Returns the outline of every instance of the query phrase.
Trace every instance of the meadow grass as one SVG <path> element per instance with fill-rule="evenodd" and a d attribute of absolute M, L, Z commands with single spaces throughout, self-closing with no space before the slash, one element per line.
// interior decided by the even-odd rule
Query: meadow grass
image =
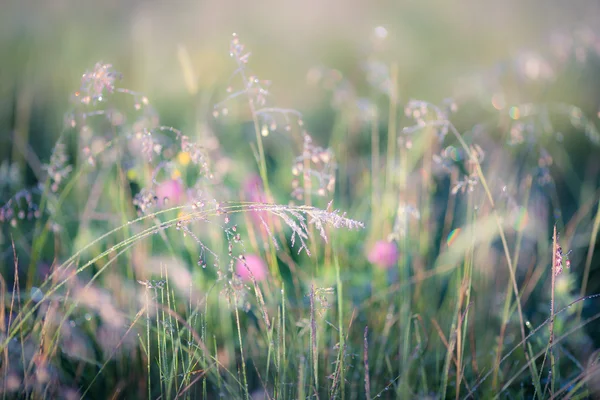
<path fill-rule="evenodd" d="M 600 395 L 599 357 L 597 296 L 590 292 L 596 242 L 600 225 L 600 191 L 596 177 L 582 174 L 572 161 L 577 157 L 564 146 L 564 129 L 593 150 L 585 168 L 597 169 L 600 135 L 585 109 L 556 101 L 518 103 L 519 96 L 501 86 L 491 87 L 479 119 L 462 112 L 472 99 L 440 101 L 400 100 L 397 63 L 384 64 L 373 57 L 365 65 L 370 97 L 359 97 L 359 90 L 336 70 L 320 69 L 313 75 L 330 91 L 335 121 L 330 135 L 310 135 L 311 120 L 298 111 L 276 106 L 269 81 L 254 76 L 249 67 L 250 53 L 235 34 L 231 40 L 232 75 L 211 109 L 203 109 L 197 134 L 163 125 L 149 98 L 119 85 L 121 76 L 111 64 L 99 63 L 84 74 L 65 119 L 65 129 L 43 168 L 45 178 L 32 188 L 2 174 L 2 193 L 12 191 L 0 210 L 4 248 L 0 293 L 4 301 L 0 334 L 2 398 L 241 398 L 246 399 L 505 398 L 591 398 Z M 531 68 L 515 71 L 535 83 Z"/>

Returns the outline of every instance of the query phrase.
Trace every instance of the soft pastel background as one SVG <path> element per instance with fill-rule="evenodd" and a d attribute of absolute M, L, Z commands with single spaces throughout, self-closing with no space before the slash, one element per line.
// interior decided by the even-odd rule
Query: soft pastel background
<path fill-rule="evenodd" d="M 399 63 L 400 97 L 439 99 L 453 95 L 458 78 L 507 64 L 522 51 L 548 47 L 553 35 L 597 26 L 600 7 L 596 1 L 561 2 L 475 1 L 446 2 L 442 1 L 312 1 L 307 2 L 275 1 L 248 2 L 226 1 L 171 2 L 149 1 L 32 1 L 7 0 L 2 3 L 0 17 L 0 56 L 3 61 L 0 73 L 2 140 L 1 157 L 7 157 L 11 150 L 5 133 L 17 131 L 18 136 L 34 137 L 35 150 L 46 151 L 56 137 L 67 100 L 81 73 L 98 61 L 110 62 L 125 75 L 125 86 L 145 92 L 161 105 L 161 115 L 188 123 L 192 106 L 178 55 L 181 45 L 187 50 L 197 90 L 207 97 L 228 74 L 229 64 L 226 50 L 231 32 L 239 33 L 252 51 L 254 67 L 262 76 L 274 80 L 276 97 L 282 105 L 295 107 L 305 113 L 315 112 L 321 93 L 306 84 L 306 74 L 312 66 L 321 65 L 339 69 L 352 79 L 361 81 L 360 63 L 365 54 L 371 51 L 370 38 L 375 26 L 384 26 L 390 32 L 385 47 L 385 57 Z M 29 129 L 23 126 L 22 119 L 32 120 Z"/>
<path fill-rule="evenodd" d="M 489 216 L 491 209 L 479 185 L 473 196 L 450 190 L 465 173 L 460 145 L 450 134 L 443 145 L 432 144 L 424 134 L 407 144 L 401 134 L 402 156 L 390 167 L 409 182 L 399 196 L 394 178 L 385 191 L 390 65 L 397 67 L 398 128 L 415 124 L 403 111 L 412 98 L 457 108 L 450 119 L 469 142 L 485 148 L 484 172 L 506 228 L 510 249 L 521 255 L 515 266 L 528 333 L 549 317 L 551 297 L 559 309 L 582 296 L 600 292 L 598 249 L 600 151 L 597 128 L 600 115 L 600 3 L 596 1 L 274 1 L 62 1 L 4 0 L 0 5 L 0 162 L 12 163 L 24 172 L 14 183 L 0 185 L 0 207 L 20 189 L 35 186 L 60 134 L 83 73 L 100 61 L 111 64 L 124 75 L 118 86 L 145 93 L 164 124 L 179 129 L 207 148 L 215 175 L 214 195 L 223 199 L 262 202 L 266 199 L 253 152 L 256 140 L 244 102 L 231 105 L 226 117 L 213 118 L 213 105 L 227 97 L 228 79 L 235 67 L 228 53 L 233 31 L 252 53 L 248 68 L 271 82 L 272 103 L 302 112 L 304 124 L 317 146 L 331 147 L 339 165 L 333 206 L 366 223 L 363 231 L 331 230 L 328 245 L 316 236 L 312 258 L 263 246 L 264 219 L 280 234 L 287 232 L 263 210 L 247 212 L 236 221 L 247 244 L 247 266 L 238 260 L 231 264 L 251 290 L 231 306 L 227 283 L 217 289 L 215 269 L 197 264 L 198 246 L 171 229 L 158 239 L 143 241 L 93 283 L 89 293 L 83 289 L 92 274 L 82 273 L 74 290 L 87 309 L 71 319 L 73 330 L 62 334 L 73 345 L 49 356 L 60 374 L 61 395 L 74 397 L 89 389 L 106 399 L 116 391 L 169 397 L 175 393 L 165 380 L 166 371 L 193 377 L 191 370 L 209 370 L 208 385 L 185 393 L 193 398 L 202 394 L 241 397 L 240 346 L 244 343 L 249 385 L 256 399 L 275 390 L 283 398 L 296 398 L 313 389 L 318 375 L 321 395 L 330 395 L 339 357 L 352 357 L 347 377 L 346 398 L 364 398 L 363 334 L 370 339 L 372 392 L 414 396 L 463 397 L 482 374 L 495 370 L 498 343 L 505 339 L 501 354 L 518 349 L 500 368 L 499 381 L 514 398 L 530 398 L 534 390 L 519 343 L 521 336 L 513 295 L 502 246 Z M 108 230 L 136 217 L 130 201 L 143 179 L 127 170 L 127 191 L 120 186 L 122 176 L 109 169 L 104 178 L 84 174 L 59 212 L 64 223 L 36 253 L 31 232 L 2 225 L 0 271 L 10 289 L 16 264 L 25 297 L 40 301 L 39 289 L 54 260 L 59 263 Z M 220 367 L 170 365 L 165 359 L 147 367 L 146 340 L 167 355 L 173 331 L 152 326 L 154 338 L 146 338 L 146 319 L 136 314 L 152 290 L 164 290 L 148 279 L 162 278 L 167 264 L 175 310 L 207 340 Z M 598 322 L 593 321 L 568 337 L 560 351 L 558 388 L 576 386 L 577 376 L 590 377 L 587 395 L 597 395 Z M 288 205 L 292 188 L 292 163 L 302 139 L 279 130 L 264 138 L 270 189 L 276 202 Z M 456 323 L 469 306 L 469 340 L 476 336 L 479 348 L 463 345 L 465 376 L 456 391 L 453 354 L 447 346 L 457 335 Z M 177 170 L 155 189 L 160 200 L 169 197 L 171 207 L 191 200 L 183 159 L 177 157 Z M 598 300 L 590 297 L 561 315 L 556 324 L 557 336 L 598 312 Z M 522 143 L 512 144 L 512 128 L 528 118 L 526 104 L 561 104 L 557 112 L 534 120 Z M 556 223 L 565 252 L 571 250 L 572 267 L 551 284 L 552 228 Z M 459 165 L 450 177 L 430 168 L 433 157 L 444 152 Z M 226 254 L 223 232 L 199 226 L 197 234 Z M 82 264 L 128 235 L 94 246 L 82 254 Z M 271 317 L 277 319 L 275 331 L 262 324 L 260 286 Z M 287 317 L 287 354 L 272 344 Z M 77 135 L 66 135 L 67 152 L 74 161 L 80 150 Z M 531 342 L 535 353 L 547 347 L 547 325 Z M 461 280 L 472 275 L 473 303 L 467 307 Z M 24 341 L 34 349 L 39 346 L 39 323 Z M 282 372 L 275 368 L 274 353 L 288 361 Z M 410 226 L 397 226 L 396 216 L 410 215 Z M 311 336 L 315 318 L 318 322 L 318 352 Z M 192 313 L 186 306 L 204 298 L 203 308 Z M 121 342 L 126 326 L 140 336 Z M 7 315 L 12 291 L 2 286 Z M 495 393 L 489 377 L 480 393 Z M 472 217 L 478 230 L 475 236 L 465 227 Z M 19 262 L 14 262 L 10 238 L 15 240 Z M 310 365 L 312 351 L 317 352 L 320 366 Z M 317 197 L 314 204 L 325 209 L 328 201 Z M 242 310 L 242 335 L 239 330 L 238 309 Z M 275 371 L 265 390 L 260 384 Z M 127 159 L 114 168 L 128 170 Z M 22 383 L 4 378 L 16 388 Z"/>

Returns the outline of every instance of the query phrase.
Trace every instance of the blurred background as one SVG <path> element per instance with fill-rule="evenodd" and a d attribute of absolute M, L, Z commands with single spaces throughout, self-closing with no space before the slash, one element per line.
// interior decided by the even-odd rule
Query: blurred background
<path fill-rule="evenodd" d="M 271 104 L 301 111 L 308 130 L 319 146 L 333 146 L 340 165 L 337 196 L 340 207 L 361 209 L 370 165 L 369 133 L 360 114 L 374 104 L 379 111 L 381 135 L 387 134 L 387 96 L 391 64 L 397 65 L 398 105 L 403 108 L 411 98 L 439 104 L 450 99 L 459 106 L 452 120 L 461 131 L 469 130 L 517 104 L 555 101 L 574 106 L 594 124 L 599 114 L 600 92 L 598 85 L 600 42 L 596 28 L 600 19 L 600 4 L 596 1 L 539 1 L 523 3 L 518 1 L 348 1 L 344 0 L 291 2 L 181 1 L 3 1 L 0 14 L 0 162 L 17 168 L 24 175 L 16 186 L 2 191 L 2 204 L 19 188 L 35 184 L 57 138 L 63 131 L 65 113 L 71 109 L 70 99 L 80 85 L 81 75 L 99 62 L 109 63 L 124 76 L 119 86 L 146 94 L 165 125 L 172 126 L 201 141 L 206 129 L 215 134 L 222 152 L 244 165 L 255 165 L 250 151 L 239 143 L 240 128 L 251 143 L 253 131 L 213 119 L 213 105 L 227 97 L 228 80 L 235 68 L 228 51 L 232 32 L 236 32 L 252 54 L 249 68 L 261 78 L 271 80 Z M 557 122 L 567 140 L 537 136 L 540 146 L 559 146 L 570 159 L 554 176 L 562 212 L 567 222 L 585 200 L 577 185 L 584 181 L 594 188 L 600 157 L 598 150 L 580 130 Z M 289 199 L 291 153 L 286 135 L 265 142 L 273 173 L 275 195 L 284 203 Z M 490 134 L 500 145 L 507 124 L 499 123 Z M 523 160 L 533 147 L 517 148 L 512 160 Z M 238 184 L 245 179 L 246 168 L 230 171 Z M 237 114 L 239 122 L 249 122 L 248 114 Z M 77 139 L 73 137 L 69 147 L 76 155 Z M 400 127 L 412 124 L 401 116 Z M 384 154 L 386 139 L 382 136 L 381 149 Z M 518 182 L 519 168 L 512 170 Z M 438 199 L 445 207 L 446 197 Z"/>
<path fill-rule="evenodd" d="M 458 103 L 459 113 L 452 119 L 460 130 L 467 130 L 513 104 L 556 100 L 576 107 L 593 121 L 597 121 L 600 99 L 598 84 L 600 43 L 596 30 L 600 17 L 600 4 L 596 1 L 540 1 L 523 3 L 518 1 L 375 1 L 235 2 L 173 1 L 3 1 L 0 14 L 0 162 L 8 161 L 24 172 L 24 186 L 36 183 L 36 169 L 49 158 L 52 147 L 63 130 L 65 113 L 71 108 L 70 97 L 79 88 L 81 76 L 98 62 L 110 63 L 124 75 L 119 86 L 147 94 L 165 125 L 173 126 L 196 138 L 211 126 L 225 152 L 235 158 L 237 153 L 245 153 L 246 161 L 253 162 L 247 147 L 241 148 L 233 127 L 215 127 L 212 106 L 225 98 L 228 80 L 235 68 L 227 51 L 232 32 L 236 32 L 252 53 L 250 67 L 261 78 L 271 80 L 272 103 L 300 111 L 317 145 L 331 145 L 342 102 L 355 101 L 349 112 L 361 113 L 361 98 L 380 107 L 382 135 L 386 133 L 386 91 L 389 86 L 389 64 L 397 65 L 399 107 L 404 107 L 411 98 L 421 99 L 439 104 L 449 98 Z M 361 179 L 370 167 L 370 139 L 362 128 L 351 127 L 348 141 L 337 141 L 347 147 L 334 149 L 340 158 L 340 205 L 349 207 L 361 192 Z M 556 140 L 570 157 L 569 170 L 583 183 L 598 170 L 598 151 L 583 134 L 572 134 L 569 140 Z M 560 173 L 555 178 L 558 185 L 571 186 L 571 192 L 558 190 L 562 209 L 574 213 L 578 207 L 575 181 Z M 288 140 L 268 140 L 267 154 L 273 156 L 283 150 L 289 160 Z M 282 173 L 271 174 L 277 179 L 289 180 L 289 164 L 283 164 Z M 287 180 L 279 192 L 284 203 L 290 186 Z"/>
<path fill-rule="evenodd" d="M 494 71 L 515 61 L 522 51 L 546 49 L 556 40 L 577 30 L 585 32 L 599 24 L 600 4 L 596 1 L 537 1 L 533 2 L 464 0 L 459 2 L 429 1 L 304 1 L 300 2 L 174 1 L 35 1 L 3 0 L 0 14 L 0 96 L 0 158 L 17 157 L 9 140 L 15 134 L 30 143 L 38 156 L 46 155 L 62 127 L 62 115 L 68 107 L 69 94 L 77 88 L 81 74 L 99 61 L 110 63 L 124 75 L 123 87 L 144 92 L 153 100 L 163 118 L 186 118 L 195 105 L 190 96 L 211 92 L 229 76 L 232 67 L 227 51 L 231 33 L 237 32 L 253 53 L 252 68 L 274 82 L 273 93 L 279 105 L 293 107 L 306 114 L 318 112 L 323 90 L 307 84 L 307 74 L 311 68 L 320 65 L 336 69 L 365 90 L 361 60 L 374 51 L 372 40 L 374 27 L 386 28 L 387 37 L 380 50 L 384 58 L 398 62 L 400 101 L 415 97 L 435 101 L 455 95 L 461 78 Z M 191 93 L 182 70 L 180 51 L 185 50 L 195 82 Z"/>
<path fill-rule="evenodd" d="M 544 255 L 535 270 L 525 256 L 518 266 L 519 278 L 533 281 L 524 296 L 547 298 L 542 283 L 546 279 L 552 226 L 556 223 L 572 251 L 573 267 L 559 303 L 565 305 L 581 295 L 600 292 L 598 250 L 588 252 L 594 217 L 600 195 L 600 134 L 597 129 L 600 105 L 600 1 L 564 1 L 359 1 L 355 0 L 255 1 L 65 1 L 1 0 L 0 9 L 0 207 L 20 190 L 36 184 L 59 136 L 64 132 L 65 115 L 73 106 L 73 93 L 80 88 L 82 74 L 99 62 L 110 64 L 123 75 L 117 86 L 145 94 L 165 126 L 175 127 L 207 147 L 218 175 L 216 189 L 223 198 L 240 200 L 244 182 L 259 171 L 251 150 L 255 137 L 247 106 L 231 104 L 227 118 L 217 104 L 228 97 L 229 78 L 237 67 L 228 54 L 232 33 L 236 32 L 251 54 L 248 70 L 272 82 L 270 104 L 302 112 L 304 125 L 317 146 L 331 146 L 339 164 L 334 204 L 355 218 L 366 222 L 366 233 L 344 236 L 340 240 L 348 266 L 344 273 L 357 303 L 365 299 L 372 271 L 366 255 L 373 242 L 387 240 L 392 231 L 397 204 L 385 208 L 380 226 L 371 220 L 378 210 L 374 164 L 385 170 L 391 68 L 395 65 L 398 95 L 398 130 L 416 124 L 403 110 L 413 98 L 452 109 L 451 120 L 469 143 L 481 145 L 486 153 L 485 166 L 495 200 L 504 208 L 524 211 L 514 199 L 528 198 L 530 225 L 521 251 L 527 256 Z M 443 220 L 445 211 L 456 206 L 450 191 L 459 173 L 465 176 L 460 147 L 451 134 L 446 142 L 427 147 L 423 134 L 412 153 L 408 201 L 436 225 Z M 285 204 L 290 200 L 293 158 L 299 153 L 289 145 L 294 139 L 281 129 L 265 139 L 270 185 L 276 201 Z M 491 239 L 482 246 L 485 257 L 476 260 L 478 272 L 486 276 L 481 292 L 493 295 L 478 304 L 484 319 L 495 307 L 500 313 L 505 267 L 497 268 L 501 254 L 499 240 Z M 452 242 L 444 226 L 431 233 L 431 245 L 410 262 L 425 272 Z M 434 176 L 429 158 L 454 146 L 454 175 Z M 66 230 L 77 244 L 90 242 L 107 230 L 104 225 L 87 233 L 70 220 Z M 524 313 L 536 323 L 545 320 L 547 303 L 528 302 Z M 13 266 L 8 233 L 0 236 L 4 266 Z M 65 139 L 71 158 L 78 158 L 78 136 L 74 134 Z M 450 225 L 459 226 L 472 209 L 469 203 Z M 74 219 L 79 218 L 78 202 L 72 200 L 65 209 Z M 584 315 L 597 313 L 596 299 L 585 303 Z M 581 279 L 588 254 L 593 255 L 589 277 Z M 447 283 L 428 290 L 443 299 Z M 313 278 L 310 268 L 299 268 L 307 285 Z M 379 152 L 371 150 L 375 131 L 380 134 Z M 53 248 L 46 248 L 42 259 L 48 262 L 54 258 Z M 436 310 L 438 301 L 426 300 L 422 309 Z M 518 225 L 511 233 L 511 245 L 524 227 Z M 87 198 L 89 185 L 83 182 L 79 196 Z M 114 214 L 111 195 L 103 207 Z M 20 250 L 27 255 L 30 236 Z M 133 207 L 129 203 L 121 210 L 124 216 Z M 448 315 L 439 300 L 441 315 Z M 532 104 L 542 104 L 539 113 Z"/>

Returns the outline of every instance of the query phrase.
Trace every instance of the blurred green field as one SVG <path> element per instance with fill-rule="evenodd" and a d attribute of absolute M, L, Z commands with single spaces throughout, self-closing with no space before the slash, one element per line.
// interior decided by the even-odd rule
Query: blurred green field
<path fill-rule="evenodd" d="M 597 30 L 600 6 L 597 2 L 340 2 L 70 2 L 9 1 L 0 8 L 0 291 L 5 306 L 0 310 L 0 385 L 3 398 L 240 398 L 251 399 L 474 398 L 595 398 L 600 396 L 600 373 L 598 232 L 600 227 L 600 34 Z"/>

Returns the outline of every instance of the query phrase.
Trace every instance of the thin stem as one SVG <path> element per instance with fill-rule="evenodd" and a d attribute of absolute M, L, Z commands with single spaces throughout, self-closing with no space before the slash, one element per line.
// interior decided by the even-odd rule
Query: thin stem
<path fill-rule="evenodd" d="M 496 361 L 494 367 L 494 373 L 492 381 L 492 390 L 496 390 L 498 382 L 499 364 L 501 358 L 506 330 L 508 324 L 511 306 L 512 297 L 507 295 L 505 301 L 503 312 L 502 323 L 500 333 L 498 339 L 498 343 L 496 351 Z M 519 256 L 520 252 L 520 248 L 522 241 L 524 229 L 521 229 L 518 234 L 516 246 L 513 258 L 515 265 L 518 265 Z M 532 181 L 532 177 L 528 176 L 526 181 L 527 189 L 525 204 L 526 206 L 529 202 L 530 192 Z M 510 291 L 512 282 L 509 280 L 507 283 L 506 294 Z"/>
<path fill-rule="evenodd" d="M 365 399 L 370 400 L 371 399 L 370 392 L 371 392 L 370 383 L 369 371 L 368 348 L 368 326 L 365 326 L 364 335 L 364 340 L 363 355 L 365 375 L 364 382 L 365 380 Z"/>
<path fill-rule="evenodd" d="M 245 359 L 244 357 L 243 342 L 241 332 L 241 328 L 238 308 L 237 306 L 238 300 L 234 290 L 234 299 L 235 303 L 234 306 L 236 322 L 238 336 L 240 348 L 240 355 L 242 367 L 243 381 L 243 390 L 245 399 L 249 400 L 249 394 L 247 378 Z"/>
<path fill-rule="evenodd" d="M 375 228 L 379 226 L 380 204 L 379 200 L 380 192 L 380 185 L 379 180 L 380 170 L 379 172 L 380 165 L 379 152 L 380 142 L 378 124 L 378 115 L 375 111 L 371 119 L 371 159 L 372 163 L 371 168 L 371 221 L 373 229 L 371 229 L 372 234 L 378 231 Z"/>
<path fill-rule="evenodd" d="M 313 368 L 313 378 L 315 391 L 318 393 L 318 363 L 317 340 L 316 318 L 315 315 L 315 292 L 314 285 L 312 285 L 310 295 L 310 321 L 311 327 L 310 331 L 311 349 Z"/>
<path fill-rule="evenodd" d="M 458 131 L 452 123 L 447 123 L 450 129 L 469 156 L 469 158 L 475 165 L 475 170 L 483 187 L 492 210 L 502 243 L 511 279 L 519 316 L 521 334 L 523 341 L 523 350 L 527 352 L 525 344 L 525 340 L 526 336 L 525 331 L 525 326 L 516 277 L 516 273 L 513 266 L 507 240 L 504 231 L 500 217 L 498 214 L 493 197 L 489 188 L 478 159 L 472 152 Z"/>
<path fill-rule="evenodd" d="M 394 172 L 396 160 L 397 134 L 397 101 L 398 71 L 398 63 L 392 63 L 390 70 L 391 87 L 388 117 L 388 132 L 387 155 L 386 191 L 386 193 L 391 193 L 394 182 Z"/>

